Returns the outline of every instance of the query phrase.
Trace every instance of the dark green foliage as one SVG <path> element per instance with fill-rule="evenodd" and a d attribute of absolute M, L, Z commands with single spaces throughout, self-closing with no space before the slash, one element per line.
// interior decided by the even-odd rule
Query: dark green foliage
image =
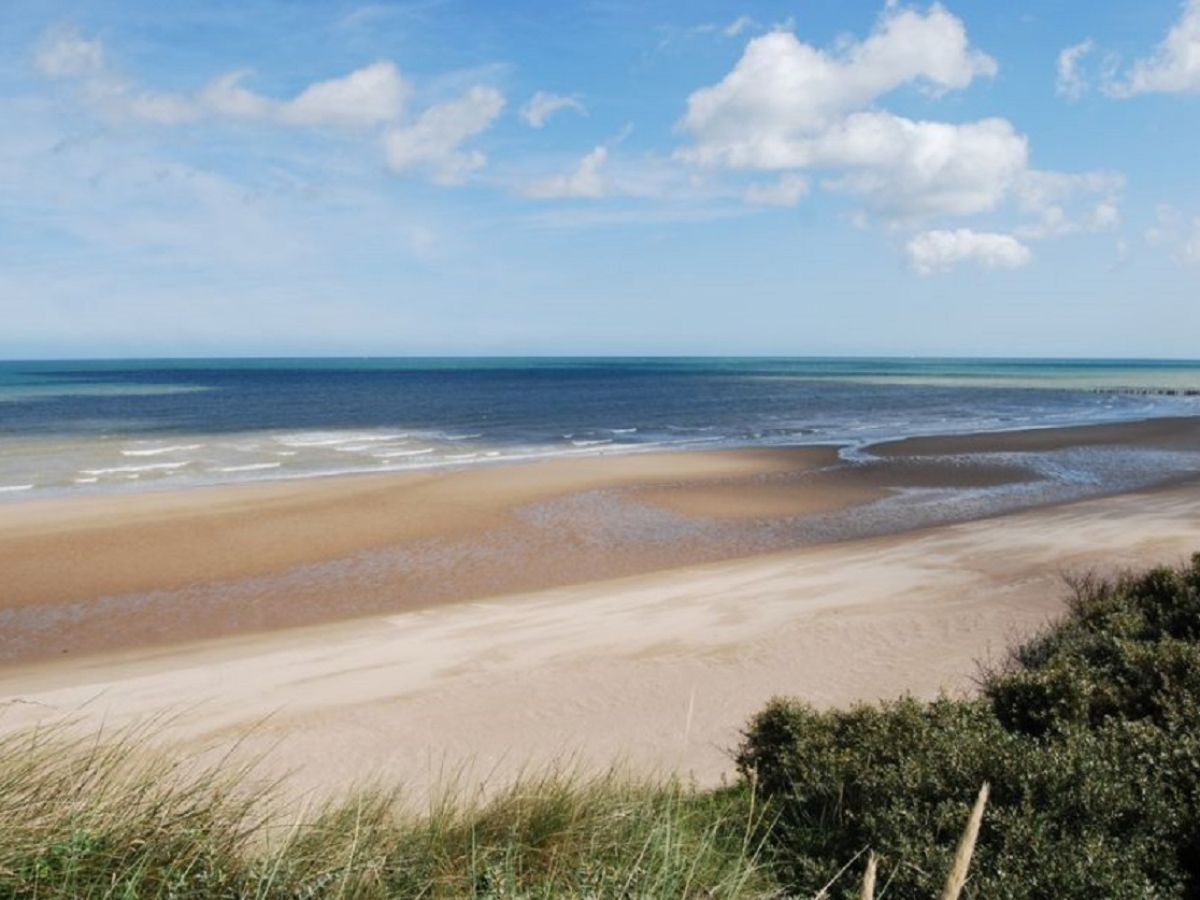
<path fill-rule="evenodd" d="M 811 895 L 864 847 L 879 853 L 881 881 L 892 880 L 887 897 L 936 897 L 953 855 L 956 840 L 979 785 L 986 780 L 993 787 L 966 894 L 989 898 L 1197 897 L 1200 888 L 1200 554 L 1186 568 L 1157 570 L 1111 583 L 1089 581 L 1078 584 L 1069 616 L 1051 631 L 1015 652 L 1012 666 L 987 676 L 979 700 L 903 701 L 845 711 L 818 712 L 802 704 L 776 700 L 751 723 L 738 759 L 742 771 L 755 782 L 774 815 L 769 838 L 779 875 L 792 890 Z M 846 878 L 840 894 L 854 897 L 852 879 Z"/>

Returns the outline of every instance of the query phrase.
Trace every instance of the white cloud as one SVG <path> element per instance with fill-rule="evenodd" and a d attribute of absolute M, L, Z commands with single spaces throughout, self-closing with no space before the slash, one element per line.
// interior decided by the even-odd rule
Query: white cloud
<path fill-rule="evenodd" d="M 1027 239 L 1044 239 L 1078 233 L 1093 233 L 1111 230 L 1120 223 L 1119 197 L 1125 186 L 1125 176 L 1114 172 L 1095 172 L 1078 174 L 1031 170 L 1022 174 L 1015 188 L 1021 212 L 1037 216 L 1037 221 L 1017 227 L 1014 233 L 1019 237 Z"/>
<path fill-rule="evenodd" d="M 42 75 L 52 78 L 79 77 L 100 72 L 104 67 L 104 55 L 102 43 L 99 39 L 89 40 L 73 29 L 53 31 L 45 35 L 35 51 L 33 59 L 35 67 Z"/>
<path fill-rule="evenodd" d="M 311 84 L 290 101 L 281 101 L 258 94 L 244 87 L 241 82 L 251 73 L 246 69 L 225 74 L 207 85 L 198 95 L 199 102 L 213 114 L 236 119 L 272 119 L 293 125 L 359 128 L 399 121 L 412 89 L 392 62 L 380 61 L 355 70 L 344 76 Z"/>
<path fill-rule="evenodd" d="M 765 183 L 754 183 L 746 189 L 745 198 L 749 204 L 762 206 L 782 206 L 789 207 L 797 205 L 809 192 L 809 182 L 804 176 L 794 173 L 785 173 L 774 181 Z"/>
<path fill-rule="evenodd" d="M 727 37 L 735 37 L 752 28 L 756 27 L 757 23 L 754 19 L 747 15 L 740 15 L 722 29 L 722 34 Z"/>
<path fill-rule="evenodd" d="M 398 173 L 425 169 L 438 184 L 461 184 L 469 174 L 486 164 L 486 157 L 479 150 L 463 151 L 462 145 L 488 128 L 506 104 L 503 95 L 495 88 L 479 85 L 470 89 L 460 98 L 430 107 L 411 126 L 390 128 L 384 137 L 388 165 Z"/>
<path fill-rule="evenodd" d="M 540 199 L 561 198 L 599 198 L 605 195 L 605 183 L 601 170 L 608 158 L 608 149 L 601 144 L 592 150 L 581 159 L 573 172 L 537 181 L 524 188 L 522 192 L 527 196 Z"/>
<path fill-rule="evenodd" d="M 841 117 L 906 84 L 917 82 L 939 91 L 967 87 L 976 76 L 995 74 L 995 61 L 969 46 L 963 23 L 937 4 L 924 13 L 890 5 L 867 40 L 845 45 L 834 55 L 799 41 L 793 33 L 777 30 L 751 40 L 733 70 L 718 84 L 692 93 L 682 125 L 695 138 L 695 145 L 682 153 L 686 159 L 703 164 L 769 168 L 789 165 L 795 143 L 835 124 Z"/>
<path fill-rule="evenodd" d="M 276 101 L 258 94 L 242 86 L 241 82 L 252 72 L 244 69 L 228 73 L 214 80 L 200 92 L 199 99 L 202 105 L 218 115 L 236 119 L 260 119 L 275 114 L 278 105 Z"/>
<path fill-rule="evenodd" d="M 1200 265 L 1200 216 L 1193 218 L 1190 222 L 1178 210 L 1166 205 L 1160 205 L 1156 211 L 1156 224 L 1145 231 L 1145 241 L 1152 246 L 1163 246 L 1169 249 L 1176 261 L 1184 265 Z"/>
<path fill-rule="evenodd" d="M 1032 252 L 1012 235 L 990 232 L 979 232 L 965 229 L 928 231 L 917 235 L 908 242 L 906 249 L 910 264 L 914 271 L 923 276 L 947 271 L 962 263 L 972 262 L 987 269 L 1015 269 L 1029 264 L 1032 260 Z"/>
<path fill-rule="evenodd" d="M 582 115 L 588 114 L 586 108 L 578 98 L 573 96 L 555 94 L 539 90 L 520 108 L 520 116 L 529 126 L 538 129 L 542 128 L 551 117 L 560 111 L 570 109 Z"/>
<path fill-rule="evenodd" d="M 389 126 L 383 136 L 388 165 L 397 172 L 424 171 L 437 183 L 458 184 L 487 161 L 480 151 L 462 151 L 462 145 L 488 127 L 504 107 L 504 98 L 497 89 L 477 84 L 457 99 L 429 107 L 412 123 L 403 123 L 405 107 L 413 90 L 392 61 L 381 61 L 359 68 L 344 76 L 312 83 L 291 99 L 283 100 L 262 95 L 244 86 L 250 70 L 236 70 L 218 77 L 194 93 L 167 93 L 144 90 L 107 69 L 100 40 L 87 40 L 72 31 L 46 37 L 34 60 L 45 76 L 78 78 L 83 101 L 100 115 L 111 120 L 137 120 L 162 125 L 178 125 L 206 117 L 261 121 L 292 126 L 365 128 Z"/>
<path fill-rule="evenodd" d="M 84 99 L 110 118 L 139 120 L 166 125 L 190 122 L 205 114 L 238 119 L 270 119 L 294 125 L 363 127 L 399 121 L 411 89 L 392 62 L 382 61 L 354 70 L 345 76 L 313 83 L 287 102 L 260 95 L 242 85 L 250 71 L 238 70 L 220 76 L 194 95 L 140 90 L 132 82 L 113 73 L 106 66 L 103 45 L 99 39 L 85 39 L 75 31 L 52 33 L 45 37 L 35 55 L 37 69 L 47 77 L 80 79 Z"/>
<path fill-rule="evenodd" d="M 877 99 L 904 85 L 916 85 L 934 93 L 968 86 L 976 77 L 995 74 L 996 62 L 970 45 L 963 23 L 937 4 L 922 12 L 889 2 L 871 35 L 859 42 L 844 42 L 831 52 L 800 42 L 793 33 L 777 30 L 749 41 L 739 62 L 719 84 L 692 93 L 681 127 L 692 135 L 693 143 L 676 154 L 685 161 L 712 167 L 772 170 L 824 169 L 832 171 L 824 186 L 858 195 L 871 210 L 895 221 L 934 215 L 967 215 L 991 210 L 1001 202 L 1028 164 L 1028 142 L 1007 120 L 995 118 L 961 124 L 913 120 L 871 107 Z"/>
<path fill-rule="evenodd" d="M 1068 99 L 1077 100 L 1086 92 L 1088 85 L 1080 69 L 1080 61 L 1094 49 L 1094 42 L 1090 38 L 1082 42 L 1063 49 L 1058 56 L 1057 65 L 1056 93 Z"/>
<path fill-rule="evenodd" d="M 908 118 L 880 108 L 880 99 L 905 84 L 935 94 L 964 87 L 997 71 L 995 61 L 971 45 L 962 22 L 936 3 L 923 11 L 889 0 L 872 33 L 861 41 L 843 40 L 829 51 L 803 43 L 794 34 L 778 29 L 749 41 L 740 60 L 719 83 L 692 93 L 680 127 L 693 138 L 675 157 L 702 167 L 782 172 L 797 180 L 755 185 L 744 195 L 747 203 L 798 202 L 807 173 L 821 172 L 820 186 L 857 197 L 861 204 L 854 220 L 865 221 L 868 213 L 895 226 L 948 217 L 979 216 L 1012 204 L 1030 219 L 1009 235 L 985 230 L 925 230 L 908 249 L 925 272 L 940 268 L 939 259 L 972 260 L 995 266 L 1030 258 L 1021 240 L 1113 229 L 1120 221 L 1119 198 L 1125 179 L 1112 173 L 1060 173 L 1031 170 L 1029 140 L 1006 119 L 997 117 L 957 123 Z M 1063 51 L 1059 74 L 1064 90 L 1074 91 L 1079 59 L 1092 48 L 1089 41 Z"/>
<path fill-rule="evenodd" d="M 1200 0 L 1189 0 L 1185 4 L 1181 17 L 1172 27 L 1163 41 L 1150 57 L 1135 62 L 1123 80 L 1114 80 L 1106 85 L 1106 91 L 1113 96 L 1124 97 L 1151 92 L 1185 93 L 1200 92 Z"/>
<path fill-rule="evenodd" d="M 343 77 L 314 83 L 281 108 L 281 116 L 285 121 L 305 125 L 337 125 L 357 127 L 398 121 L 411 90 L 393 63 L 381 61 L 356 70 Z"/>
<path fill-rule="evenodd" d="M 799 145 L 797 161 L 804 165 L 850 169 L 846 175 L 830 181 L 830 186 L 862 196 L 871 209 L 898 220 L 940 214 L 965 215 L 994 210 L 1027 167 L 1028 142 L 1004 119 L 987 119 L 963 125 L 926 121 L 914 121 L 885 112 L 855 113 L 813 141 Z"/>

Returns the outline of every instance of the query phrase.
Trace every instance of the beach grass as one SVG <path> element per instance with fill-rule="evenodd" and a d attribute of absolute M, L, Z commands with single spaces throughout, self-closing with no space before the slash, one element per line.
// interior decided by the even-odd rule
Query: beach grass
<path fill-rule="evenodd" d="M 761 827 L 739 789 L 703 793 L 675 781 L 640 781 L 615 772 L 589 777 L 568 771 L 528 776 L 482 801 L 447 792 L 418 815 L 392 790 L 372 787 L 315 808 L 277 803 L 270 785 L 257 784 L 252 766 L 213 765 L 198 770 L 165 753 L 143 748 L 146 731 L 130 732 L 105 740 L 83 740 L 59 729 L 7 738 L 0 745 L 0 896 L 29 898 L 122 897 L 431 897 L 774 897 L 778 893 L 759 861 Z"/>
<path fill-rule="evenodd" d="M 1014 650 L 1009 663 L 983 675 L 977 696 L 923 701 L 911 698 L 839 710 L 817 710 L 793 700 L 776 700 L 749 723 L 737 758 L 741 778 L 725 788 L 704 791 L 676 781 L 640 780 L 618 772 L 590 775 L 569 769 L 530 775 L 483 797 L 447 790 L 418 813 L 392 788 L 376 786 L 312 807 L 277 801 L 273 785 L 259 782 L 253 761 L 196 763 L 154 747 L 155 722 L 119 735 L 83 738 L 64 726 L 0 739 L 0 898 L 637 897 L 1017 898 L 1200 897 L 1200 554 L 1188 564 L 1115 579 L 1078 581 L 1065 619 Z"/>

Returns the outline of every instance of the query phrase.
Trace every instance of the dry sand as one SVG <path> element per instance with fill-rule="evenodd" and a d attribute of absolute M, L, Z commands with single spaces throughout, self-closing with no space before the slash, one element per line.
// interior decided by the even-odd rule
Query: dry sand
<path fill-rule="evenodd" d="M 242 753 L 270 749 L 268 771 L 290 771 L 290 789 L 325 791 L 376 775 L 409 783 L 418 798 L 446 771 L 468 766 L 467 783 L 507 780 L 522 768 L 572 756 L 587 767 L 623 761 L 641 772 L 675 770 L 711 784 L 732 771 L 727 753 L 747 717 L 774 694 L 794 694 L 821 705 L 970 689 L 978 660 L 999 657 L 1007 645 L 1057 613 L 1065 593 L 1061 573 L 1179 561 L 1200 547 L 1200 484 L 1188 483 L 902 534 L 520 592 L 284 631 L 0 668 L 0 731 L 73 716 L 85 727 L 119 727 L 166 709 L 179 713 L 162 734 L 215 753 L 240 740 Z M 690 454 L 668 464 L 669 455 L 637 458 L 652 470 L 619 484 L 633 491 L 707 491 L 727 479 L 749 478 L 745 454 Z M 248 534 L 262 498 L 285 518 L 296 496 L 285 485 L 258 488 L 259 497 L 221 490 L 220 525 L 246 517 Z M 335 512 L 349 490 L 351 508 L 387 502 L 388 484 L 331 482 L 313 487 Z M 549 478 L 544 468 L 532 467 L 506 477 L 504 490 L 570 493 L 579 486 L 577 469 Z M 165 522 L 192 529 L 193 500 L 166 495 L 137 502 L 163 505 L 174 512 L 142 509 L 121 524 Z M 816 472 L 831 461 L 818 450 L 811 457 L 763 454 L 753 477 L 774 478 L 782 471 Z M 42 529 L 44 540 L 56 540 L 55 516 L 79 515 L 64 507 L 27 527 L 8 521 L 4 541 Z M 612 459 L 588 462 L 594 477 L 610 488 L 617 468 Z M 416 485 L 446 484 L 460 477 L 496 477 L 474 472 L 416 479 Z M 438 527 L 454 517 L 445 511 L 412 527 Z M 495 514 L 511 515 L 511 495 Z M 676 465 L 692 466 L 682 480 Z"/>

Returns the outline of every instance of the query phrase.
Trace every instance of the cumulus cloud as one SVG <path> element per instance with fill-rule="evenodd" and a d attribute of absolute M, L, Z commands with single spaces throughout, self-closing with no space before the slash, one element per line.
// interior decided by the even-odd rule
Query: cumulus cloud
<path fill-rule="evenodd" d="M 426 171 L 438 183 L 450 185 L 461 184 L 470 173 L 482 167 L 487 162 L 484 154 L 477 150 L 463 150 L 462 145 L 488 128 L 504 107 L 506 101 L 499 91 L 489 86 L 477 85 L 457 99 L 430 107 L 410 126 L 389 128 L 385 136 L 386 159 L 390 167 L 397 172 Z"/>
<path fill-rule="evenodd" d="M 977 77 L 994 75 L 998 67 L 990 57 L 971 46 L 962 22 L 936 3 L 923 12 L 889 3 L 870 36 L 858 42 L 844 42 L 833 52 L 803 43 L 791 32 L 777 30 L 751 40 L 731 72 L 717 84 L 692 93 L 681 126 L 694 139 L 677 157 L 702 166 L 768 170 L 824 169 L 832 171 L 824 186 L 859 196 L 871 211 L 896 221 L 935 215 L 967 215 L 994 209 L 1028 165 L 1028 142 L 1006 119 L 994 118 L 960 124 L 913 120 L 873 107 L 878 99 L 905 85 L 915 85 L 935 94 L 966 87 Z"/>
<path fill-rule="evenodd" d="M 918 82 L 938 91 L 967 87 L 976 76 L 995 74 L 996 64 L 989 56 L 970 48 L 963 23 L 937 4 L 925 12 L 890 6 L 868 38 L 832 54 L 801 42 L 793 33 L 777 30 L 751 40 L 733 70 L 719 83 L 692 93 L 682 125 L 696 142 L 681 155 L 693 162 L 744 168 L 774 168 L 794 165 L 796 146 L 837 122 L 843 116 L 908 83 Z"/>
<path fill-rule="evenodd" d="M 1083 96 L 1088 87 L 1086 79 L 1080 69 L 1081 60 L 1093 51 L 1094 43 L 1090 38 L 1082 42 L 1063 49 L 1059 54 L 1057 61 L 1056 94 L 1071 100 L 1076 100 Z"/>
<path fill-rule="evenodd" d="M 829 180 L 829 186 L 860 195 L 871 209 L 890 218 L 903 219 L 933 215 L 967 215 L 991 210 L 997 206 L 1028 165 L 1028 141 L 1005 120 L 994 118 L 963 125 L 911 120 L 885 112 L 856 113 L 812 141 L 799 145 L 801 165 L 849 169 L 846 175 Z"/>
<path fill-rule="evenodd" d="M 1114 79 L 1106 85 L 1106 91 L 1113 96 L 1124 97 L 1150 92 L 1189 93 L 1200 92 L 1200 0 L 1188 0 L 1178 21 L 1172 26 L 1167 35 L 1151 56 L 1135 62 L 1123 79 Z"/>
<path fill-rule="evenodd" d="M 778 206 L 789 207 L 797 205 L 809 192 L 809 182 L 805 177 L 796 173 L 786 173 L 771 182 L 751 184 L 745 192 L 745 199 L 749 204 L 761 206 Z"/>
<path fill-rule="evenodd" d="M 923 10 L 889 0 L 870 35 L 825 49 L 806 44 L 789 31 L 778 29 L 749 41 L 736 65 L 717 83 L 693 92 L 679 127 L 692 139 L 675 157 L 704 168 L 780 172 L 777 183 L 756 183 L 743 194 L 749 204 L 796 204 L 812 183 L 858 199 L 855 222 L 877 218 L 894 227 L 922 229 L 906 247 L 913 269 L 926 275 L 967 261 L 992 268 L 1026 265 L 1033 256 L 1022 241 L 1109 230 L 1119 225 L 1123 178 L 1113 173 L 1058 173 L 1031 169 L 1029 140 L 1004 117 L 954 123 L 901 116 L 880 106 L 893 91 L 908 85 L 935 97 L 997 72 L 996 61 L 972 45 L 962 22 L 937 3 Z M 1002 233 L 983 228 L 930 229 L 936 219 L 982 216 L 1003 209 L 1019 213 L 1025 222 Z M 1090 41 L 1066 49 L 1059 59 L 1060 90 L 1070 94 L 1083 90 L 1079 62 L 1093 48 Z"/>
<path fill-rule="evenodd" d="M 563 198 L 599 198 L 605 195 L 605 182 L 601 171 L 608 157 L 608 149 L 602 145 L 596 147 L 583 157 L 572 172 L 536 181 L 521 190 L 527 196 L 540 199 Z"/>
<path fill-rule="evenodd" d="M 937 230 L 920 233 L 907 242 L 906 251 L 910 265 L 914 271 L 923 276 L 944 272 L 964 263 L 974 263 L 986 269 L 1015 269 L 1029 264 L 1032 260 L 1032 252 L 1013 236 L 995 232 L 979 232 L 964 228 L 955 230 Z"/>
<path fill-rule="evenodd" d="M 578 98 L 573 96 L 555 94 L 539 90 L 520 108 L 520 117 L 531 127 L 540 129 L 558 112 L 570 109 L 582 115 L 588 114 L 586 108 Z"/>

